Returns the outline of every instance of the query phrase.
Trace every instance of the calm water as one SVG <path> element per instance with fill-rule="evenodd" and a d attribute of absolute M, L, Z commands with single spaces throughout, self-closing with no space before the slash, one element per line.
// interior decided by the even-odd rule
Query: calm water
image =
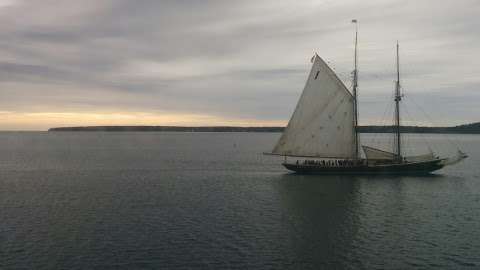
<path fill-rule="evenodd" d="M 465 162 L 443 170 L 433 177 L 304 176 L 289 174 L 279 164 L 278 158 L 259 154 L 270 149 L 280 134 L 238 133 L 0 133 L 0 269 L 183 269 L 187 268 L 238 269 L 401 269 L 411 268 L 432 269 L 480 269 L 480 136 L 466 135 L 451 135 L 449 139 L 455 139 L 470 156 Z M 442 148 L 446 145 L 444 136 L 430 134 L 428 140 L 435 147 Z M 415 136 L 410 136 L 411 149 L 426 147 L 422 141 Z"/>

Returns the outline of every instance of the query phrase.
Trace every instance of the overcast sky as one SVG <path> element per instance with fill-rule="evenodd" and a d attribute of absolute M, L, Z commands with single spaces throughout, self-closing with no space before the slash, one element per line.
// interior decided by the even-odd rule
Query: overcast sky
<path fill-rule="evenodd" d="M 354 29 L 351 19 L 359 20 L 360 117 L 362 124 L 381 124 L 391 118 L 391 97 L 394 86 L 395 42 L 399 39 L 402 84 L 405 95 L 405 124 L 420 124 L 451 125 L 480 121 L 480 18 L 480 0 L 421 0 L 415 1 L 383 0 L 321 0 L 289 1 L 267 0 L 217 1 L 103 0 L 0 0 L 0 130 L 43 130 L 53 126 L 96 125 L 285 125 L 294 109 L 308 74 L 311 57 L 315 51 L 330 64 L 349 88 L 353 63 L 353 47 Z"/>

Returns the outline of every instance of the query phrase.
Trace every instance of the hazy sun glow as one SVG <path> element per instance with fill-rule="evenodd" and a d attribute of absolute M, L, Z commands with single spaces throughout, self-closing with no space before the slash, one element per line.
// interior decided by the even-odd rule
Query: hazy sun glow
<path fill-rule="evenodd" d="M 0 130 L 45 130 L 51 127 L 103 125 L 284 126 L 291 115 L 300 96 L 310 69 L 310 58 L 316 51 L 350 89 L 354 54 L 354 26 L 349 22 L 358 18 L 359 108 L 361 125 L 391 123 L 395 70 L 395 43 L 400 42 L 400 75 L 406 110 L 402 110 L 402 124 L 449 126 L 478 121 L 480 94 L 480 65 L 471 60 L 480 58 L 478 27 L 479 0 L 450 1 L 354 0 L 335 1 L 331 0 L 285 1 L 262 0 L 224 1 L 121 1 L 75 0 L 47 1 L 0 0 Z"/>
<path fill-rule="evenodd" d="M 5 111 L 0 111 L 0 129 L 7 130 L 46 130 L 52 127 L 79 126 L 116 125 L 165 125 L 188 126 L 284 126 L 287 121 L 260 121 L 253 119 L 236 119 L 217 117 L 219 116 L 196 114 L 185 114 L 133 112 L 39 112 L 21 113 Z"/>

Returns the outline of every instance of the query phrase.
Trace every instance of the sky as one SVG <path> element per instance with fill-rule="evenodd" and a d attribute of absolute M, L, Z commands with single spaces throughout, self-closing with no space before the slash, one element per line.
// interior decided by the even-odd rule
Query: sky
<path fill-rule="evenodd" d="M 310 59 L 315 51 L 334 69 L 347 86 L 351 86 L 351 72 L 353 68 L 354 31 L 353 18 L 359 21 L 359 98 L 360 124 L 385 124 L 391 120 L 395 72 L 395 43 L 399 40 L 402 90 L 405 96 L 402 108 L 404 124 L 432 125 L 454 125 L 480 121 L 480 19 L 480 0 L 420 0 L 416 1 L 382 0 L 306 0 L 302 1 L 254 0 L 231 1 L 219 0 L 81 0 L 0 0 L 0 130 L 45 130 L 51 127 L 97 125 L 188 125 L 277 126 L 286 125 L 304 86 L 311 65 Z"/>

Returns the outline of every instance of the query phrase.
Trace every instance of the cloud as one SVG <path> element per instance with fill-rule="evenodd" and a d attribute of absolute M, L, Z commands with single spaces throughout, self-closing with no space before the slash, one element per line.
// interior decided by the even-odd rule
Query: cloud
<path fill-rule="evenodd" d="M 479 113 L 476 102 L 480 101 L 474 90 L 478 88 L 480 67 L 472 60 L 480 57 L 476 44 L 480 41 L 478 15 L 480 2 L 472 0 L 451 2 L 425 1 L 417 2 L 393 0 L 349 1 L 214 1 L 129 1 L 125 0 L 47 1 L 0 1 L 0 108 L 21 115 L 49 113 L 72 113 L 84 116 L 111 112 L 164 115 L 208 115 L 212 125 L 229 120 L 248 119 L 248 124 L 269 123 L 286 123 L 304 85 L 313 51 L 317 51 L 335 70 L 348 86 L 353 56 L 353 30 L 350 20 L 355 17 L 360 22 L 360 80 L 361 122 L 377 123 L 393 91 L 395 41 L 400 41 L 402 87 L 409 97 L 436 103 L 425 105 L 432 115 L 445 110 L 447 124 L 454 124 L 478 120 L 471 116 Z M 45 120 L 37 128 L 44 129 L 60 123 L 44 114 Z M 30 129 L 34 126 L 24 121 L 15 125 L 16 129 Z M 119 118 L 127 124 L 135 124 L 139 119 Z M 13 125 L 0 121 L 0 129 L 9 129 Z M 91 125 L 100 123 L 96 117 L 91 117 Z M 158 125 L 169 122 L 157 116 Z"/>

